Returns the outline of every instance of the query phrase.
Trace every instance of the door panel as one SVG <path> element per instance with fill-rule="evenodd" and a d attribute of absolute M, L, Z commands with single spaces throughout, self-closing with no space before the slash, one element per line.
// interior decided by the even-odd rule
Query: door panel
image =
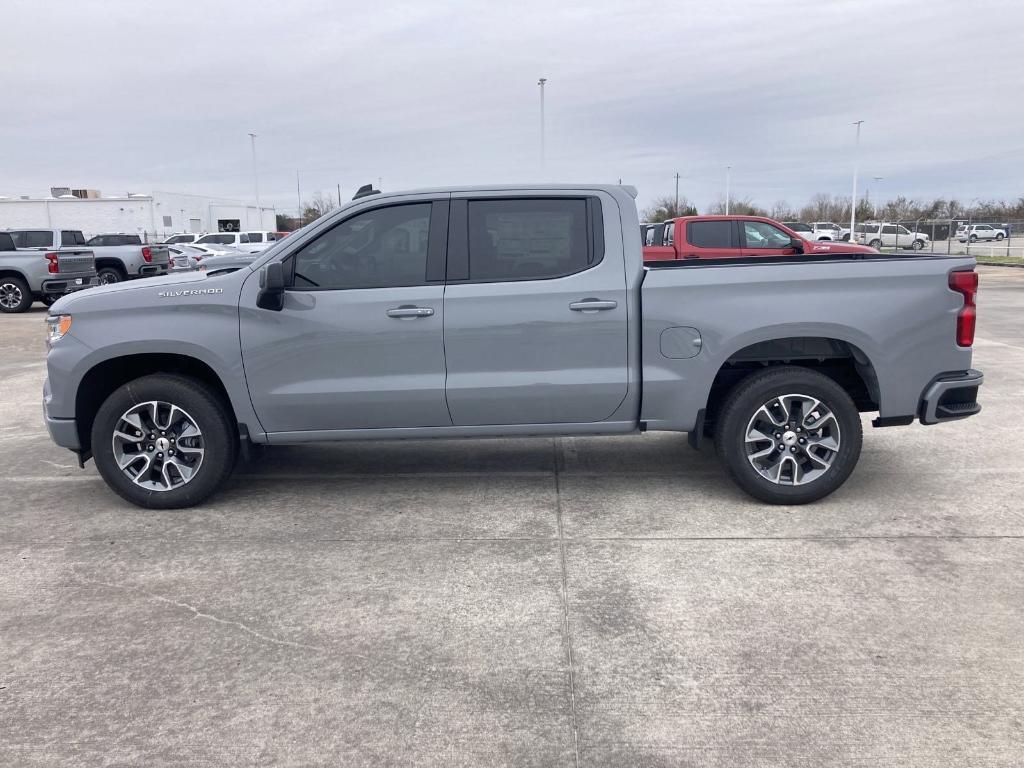
<path fill-rule="evenodd" d="M 447 366 L 447 401 L 454 425 L 597 423 L 609 419 L 627 395 L 627 296 L 622 254 L 621 227 L 604 227 L 599 205 L 588 214 L 601 225 L 598 259 L 607 248 L 608 256 L 574 274 L 544 279 L 451 282 L 451 276 L 445 291 L 445 346 Z M 475 229 L 476 214 L 469 213 L 469 232 L 481 231 L 469 238 L 457 236 L 467 228 L 452 225 L 448 267 L 461 262 L 460 249 L 469 246 L 469 273 L 472 277 L 481 250 L 494 249 L 489 258 L 506 259 L 539 272 L 551 252 L 563 253 L 564 237 L 557 233 L 559 218 L 535 225 L 524 223 L 523 212 L 513 210 L 507 217 L 499 211 Z M 457 207 L 467 203 L 453 200 L 452 221 L 463 221 Z M 537 233 L 550 224 L 549 243 Z"/>
<path fill-rule="evenodd" d="M 267 433 L 400 427 L 451 426 L 445 398 L 443 273 L 429 284 L 426 275 L 444 256 L 444 236 L 447 226 L 447 202 L 418 201 L 407 204 L 385 204 L 355 212 L 283 256 L 292 275 L 281 312 L 256 308 L 257 275 L 246 281 L 240 302 L 240 333 L 246 379 L 254 408 Z"/>
<path fill-rule="evenodd" d="M 394 427 L 441 426 L 452 424 L 444 398 L 443 285 L 336 291 L 287 291 L 281 312 L 253 309 L 241 313 L 241 339 L 247 380 L 254 409 L 267 432 Z M 433 310 L 434 315 L 422 317 L 389 317 L 388 311 L 404 306 Z"/>

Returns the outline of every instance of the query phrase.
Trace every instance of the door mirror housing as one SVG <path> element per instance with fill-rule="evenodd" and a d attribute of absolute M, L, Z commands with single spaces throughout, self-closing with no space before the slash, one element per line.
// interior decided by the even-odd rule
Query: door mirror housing
<path fill-rule="evenodd" d="M 790 241 L 790 247 L 793 248 L 794 252 L 798 254 L 804 253 L 804 242 L 799 238 L 793 237 Z"/>
<path fill-rule="evenodd" d="M 263 309 L 278 311 L 283 310 L 285 283 L 283 266 L 281 262 L 275 261 L 267 264 L 261 269 L 259 279 L 259 291 L 257 297 L 257 306 Z"/>

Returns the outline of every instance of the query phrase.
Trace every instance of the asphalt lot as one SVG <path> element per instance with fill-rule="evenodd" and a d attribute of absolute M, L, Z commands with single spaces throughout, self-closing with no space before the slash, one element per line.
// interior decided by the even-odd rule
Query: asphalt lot
<path fill-rule="evenodd" d="M 728 482 L 711 455 L 692 452 L 683 436 L 347 444 L 276 449 L 239 470 L 229 489 L 203 508 L 173 512 L 141 511 L 109 493 L 91 466 L 79 471 L 72 455 L 50 444 L 41 421 L 40 390 L 44 375 L 43 308 L 0 321 L 0 765 L 677 766 L 1018 766 L 1024 763 L 1024 432 L 1024 269 L 983 268 L 975 365 L 986 372 L 982 415 L 959 424 L 866 431 L 863 457 L 851 480 L 835 496 L 807 508 L 768 508 L 746 498 Z"/>

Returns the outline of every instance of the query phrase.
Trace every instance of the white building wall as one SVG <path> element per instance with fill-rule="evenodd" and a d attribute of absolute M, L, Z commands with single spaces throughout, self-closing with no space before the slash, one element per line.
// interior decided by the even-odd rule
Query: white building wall
<path fill-rule="evenodd" d="M 256 207 L 241 201 L 180 193 L 154 192 L 152 196 L 112 197 L 85 200 L 57 198 L 24 200 L 18 199 L 0 199 L 0 229 L 30 227 L 57 227 L 82 230 L 87 237 L 103 233 L 119 232 L 137 234 L 151 241 L 158 241 L 175 232 L 216 232 L 218 219 L 238 219 L 243 230 L 276 230 L 276 209 L 262 205 L 262 216 L 257 215 Z"/>

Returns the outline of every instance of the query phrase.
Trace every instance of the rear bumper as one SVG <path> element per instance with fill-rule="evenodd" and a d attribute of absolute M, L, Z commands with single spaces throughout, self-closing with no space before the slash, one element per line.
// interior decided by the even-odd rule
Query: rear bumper
<path fill-rule="evenodd" d="M 141 266 L 138 273 L 140 277 L 146 277 L 160 275 L 164 275 L 168 273 L 168 263 L 162 264 L 146 264 Z"/>
<path fill-rule="evenodd" d="M 977 400 L 978 388 L 985 382 L 982 372 L 972 369 L 967 371 L 940 374 L 925 390 L 922 396 L 919 412 L 919 417 L 922 424 L 932 424 L 965 418 L 977 414 L 982 409 Z"/>
<path fill-rule="evenodd" d="M 99 284 L 97 279 L 94 273 L 87 273 L 84 275 L 62 275 L 57 278 L 43 281 L 41 285 L 41 292 L 45 295 L 61 295 L 72 292 L 95 286 Z"/>

